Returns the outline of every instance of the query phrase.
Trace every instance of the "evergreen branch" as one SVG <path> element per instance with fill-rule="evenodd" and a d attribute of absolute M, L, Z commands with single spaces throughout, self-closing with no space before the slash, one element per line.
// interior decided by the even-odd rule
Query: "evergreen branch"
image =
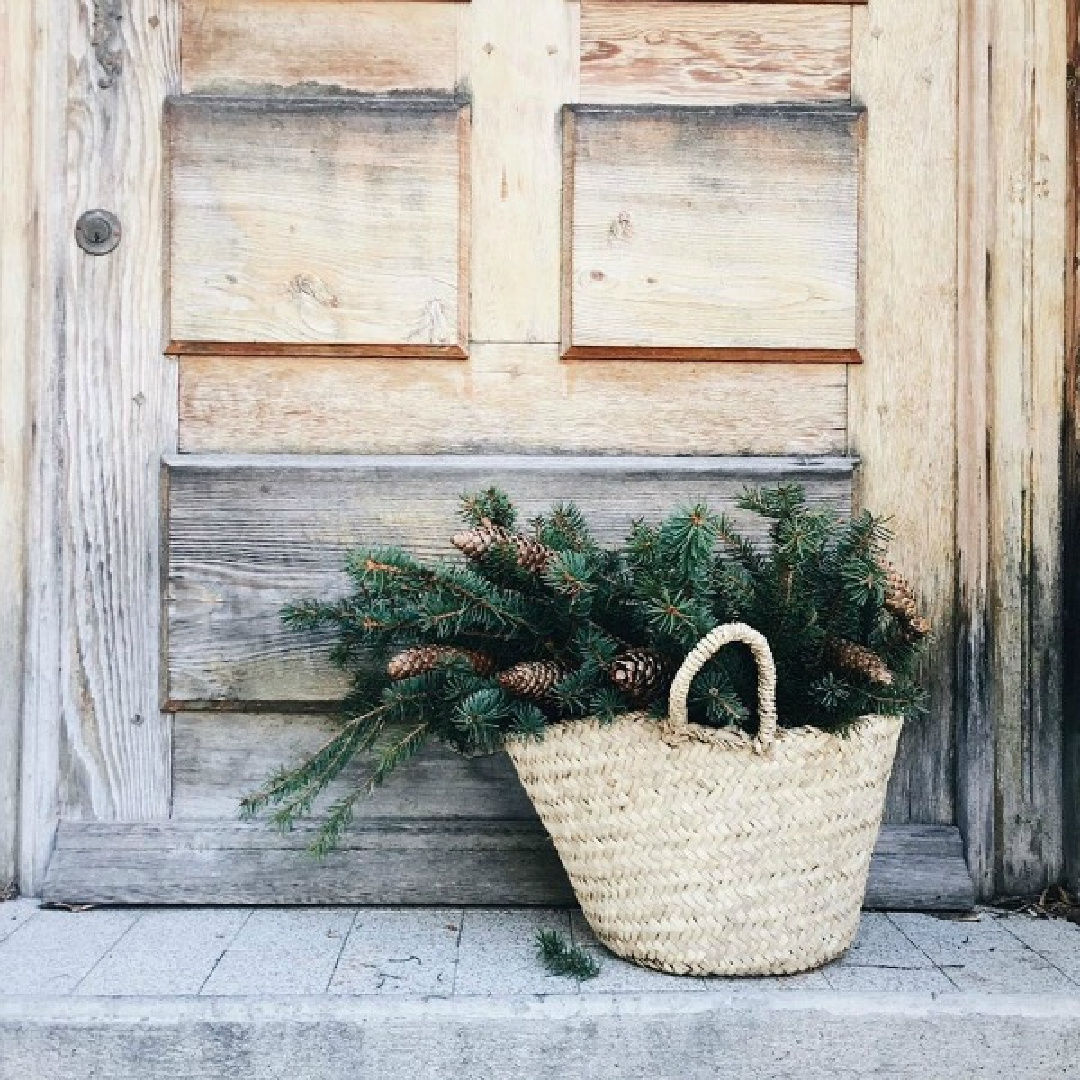
<path fill-rule="evenodd" d="M 309 846 L 309 851 L 318 859 L 324 859 L 336 848 L 353 819 L 355 805 L 363 793 L 363 790 L 357 790 L 340 799 L 332 805 L 325 821 L 315 839 Z"/>
<path fill-rule="evenodd" d="M 389 775 L 417 754 L 424 746 L 429 735 L 429 725 L 425 723 L 417 726 L 381 752 L 378 762 L 368 781 L 368 792 L 373 793 L 376 787 L 381 786 Z"/>
<path fill-rule="evenodd" d="M 559 977 L 570 977 L 582 980 L 589 980 L 599 975 L 601 969 L 599 963 L 581 948 L 570 944 L 557 931 L 544 930 L 537 933 L 536 944 L 541 962 L 551 975 Z"/>
<path fill-rule="evenodd" d="M 497 487 L 490 487 L 481 492 L 463 494 L 460 498 L 460 506 L 459 515 L 465 523 L 475 527 L 479 527 L 488 524 L 508 529 L 513 529 L 517 519 L 517 512 L 507 494 Z"/>

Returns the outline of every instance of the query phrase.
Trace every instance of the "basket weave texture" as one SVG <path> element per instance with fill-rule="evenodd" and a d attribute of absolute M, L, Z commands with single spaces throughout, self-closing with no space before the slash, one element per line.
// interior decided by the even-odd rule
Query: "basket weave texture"
<path fill-rule="evenodd" d="M 841 954 L 854 938 L 902 720 L 898 717 L 866 716 L 842 737 L 812 727 L 777 729 L 775 707 L 776 669 L 765 637 L 744 624 L 728 624 L 715 629 L 690 653 L 672 684 L 667 721 L 662 724 L 642 714 L 628 714 L 607 725 L 590 718 L 550 728 L 541 740 L 514 740 L 507 748 L 520 778 L 554 842 L 586 918 L 600 940 L 619 956 L 668 973 L 700 975 L 757 975 L 794 973 L 815 968 Z M 735 640 L 750 646 L 759 667 L 759 734 L 701 728 L 687 723 L 686 698 L 692 678 L 718 649 Z"/>

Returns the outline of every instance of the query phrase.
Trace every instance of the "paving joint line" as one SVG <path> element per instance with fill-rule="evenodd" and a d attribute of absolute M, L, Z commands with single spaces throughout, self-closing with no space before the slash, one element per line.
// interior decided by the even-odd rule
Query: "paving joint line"
<path fill-rule="evenodd" d="M 67 993 L 71 996 L 78 995 L 79 989 L 88 978 L 126 937 L 146 916 L 146 911 L 140 911 L 128 926 L 112 942 L 91 966 L 76 982 Z"/>
<path fill-rule="evenodd" d="M 250 908 L 231 938 L 225 943 L 199 987 L 194 996 L 202 996 L 207 985 L 226 954 L 236 941 L 240 934 L 254 915 L 255 909 Z"/>
<path fill-rule="evenodd" d="M 41 910 L 40 904 L 31 916 L 20 923 L 5 934 L 0 935 L 0 946 L 10 940 L 38 917 Z"/>
<path fill-rule="evenodd" d="M 342 943 L 336 958 L 325 988 L 326 993 L 330 992 L 334 982 L 335 977 L 346 948 L 353 932 L 359 913 L 359 907 L 353 908 L 351 920 L 348 928 L 342 937 Z"/>
<path fill-rule="evenodd" d="M 892 912 L 884 912 L 886 919 L 916 951 L 925 957 L 933 969 L 941 973 L 958 992 L 964 992 L 964 988 L 954 980 L 942 964 L 938 962 L 924 949 L 894 920 Z"/>
<path fill-rule="evenodd" d="M 465 924 L 465 908 L 457 908 L 458 916 L 457 920 L 458 926 L 458 931 L 455 944 L 452 979 L 449 996 L 456 996 L 457 992 L 457 984 L 462 942 Z"/>
<path fill-rule="evenodd" d="M 1049 965 L 1071 984 L 1080 987 L 1080 982 L 1057 964 L 1046 954 L 1030 945 L 1014 933 L 1007 919 L 1001 919 L 1001 924 L 1012 938 L 1016 941 L 1025 949 L 1041 960 Z"/>

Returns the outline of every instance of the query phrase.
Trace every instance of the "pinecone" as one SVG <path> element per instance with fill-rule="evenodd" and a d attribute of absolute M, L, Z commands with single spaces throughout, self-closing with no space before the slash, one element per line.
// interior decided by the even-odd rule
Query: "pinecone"
<path fill-rule="evenodd" d="M 871 683 L 883 686 L 891 686 L 894 681 L 893 675 L 883 660 L 869 648 L 844 639 L 835 639 L 830 642 L 828 651 L 837 667 L 846 674 L 859 676 Z"/>
<path fill-rule="evenodd" d="M 442 663 L 455 658 L 467 660 L 477 675 L 487 675 L 493 672 L 495 665 L 490 658 L 476 651 L 441 645 L 426 645 L 407 649 L 397 654 L 390 659 L 387 666 L 387 675 L 395 681 L 412 677 L 434 670 Z"/>
<path fill-rule="evenodd" d="M 451 542 L 471 560 L 480 560 L 497 547 L 508 547 L 514 550 L 518 564 L 533 573 L 542 573 L 551 561 L 555 552 L 539 541 L 510 531 L 504 527 L 487 522 L 478 527 L 455 534 Z"/>
<path fill-rule="evenodd" d="M 505 691 L 518 696 L 540 700 L 548 697 L 554 686 L 571 674 L 572 669 L 567 665 L 557 661 L 543 660 L 519 663 L 495 676 L 499 684 Z"/>
<path fill-rule="evenodd" d="M 652 650 L 646 649 L 635 649 L 621 655 L 615 659 L 609 668 L 609 675 L 616 688 L 638 701 L 646 701 L 654 696 L 663 686 L 670 674 L 670 665 L 665 657 Z"/>
<path fill-rule="evenodd" d="M 887 577 L 885 599 L 885 607 L 894 617 L 900 625 L 905 637 L 910 641 L 916 641 L 926 636 L 930 630 L 930 622 L 919 613 L 916 598 L 909 584 L 892 564 L 885 561 L 882 565 Z"/>

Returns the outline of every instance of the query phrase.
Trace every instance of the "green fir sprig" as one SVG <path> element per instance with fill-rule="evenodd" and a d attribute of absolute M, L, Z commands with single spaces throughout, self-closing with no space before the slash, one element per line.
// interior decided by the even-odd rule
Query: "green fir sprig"
<path fill-rule="evenodd" d="M 538 932 L 536 942 L 539 958 L 549 974 L 559 977 L 569 977 L 581 980 L 588 980 L 600 975 L 600 964 L 589 954 L 579 947 L 568 943 L 562 935 L 553 930 L 543 930 Z"/>

